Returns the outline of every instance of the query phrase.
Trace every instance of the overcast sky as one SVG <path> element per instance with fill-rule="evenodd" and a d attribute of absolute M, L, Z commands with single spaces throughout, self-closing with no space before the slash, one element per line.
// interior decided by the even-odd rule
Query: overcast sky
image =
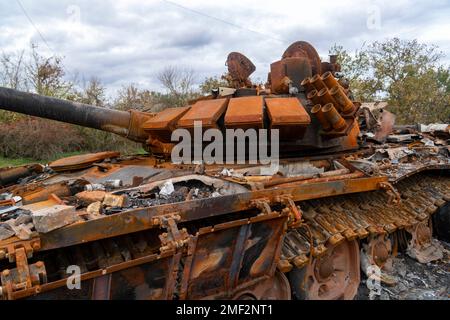
<path fill-rule="evenodd" d="M 434 1 L 377 1 L 373 0 L 293 1 L 193 1 L 175 0 L 171 1 L 115 0 L 58 0 L 0 0 L 0 52 L 16 52 L 29 47 L 31 42 L 38 44 L 41 52 L 46 55 L 55 54 L 64 57 L 64 64 L 70 75 L 78 73 L 88 79 L 93 76 L 98 77 L 109 89 L 109 94 L 124 84 L 135 83 L 140 87 L 155 90 L 161 89 L 156 78 L 157 73 L 167 65 L 175 65 L 194 69 L 198 83 L 206 76 L 221 75 L 226 69 L 224 63 L 229 52 L 234 51 L 242 52 L 252 60 L 257 68 L 252 79 L 266 80 L 270 63 L 279 59 L 288 45 L 297 40 L 306 40 L 315 46 L 322 58 L 327 58 L 329 48 L 335 43 L 340 44 L 349 50 L 360 48 L 363 43 L 393 37 L 408 39 L 416 38 L 421 42 L 438 45 L 446 55 L 445 62 L 450 65 L 450 0 Z"/>

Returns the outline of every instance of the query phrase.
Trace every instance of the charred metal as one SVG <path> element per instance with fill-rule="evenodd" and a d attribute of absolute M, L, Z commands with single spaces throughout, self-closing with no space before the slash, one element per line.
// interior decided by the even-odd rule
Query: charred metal
<path fill-rule="evenodd" d="M 353 101 L 348 87 L 344 87 L 338 76 L 340 68 L 333 56 L 324 63 L 310 44 L 300 41 L 291 45 L 279 60 L 271 65 L 267 84 L 263 87 L 252 84 L 249 77 L 256 68 L 248 58 L 235 52 L 227 57 L 231 88 L 219 88 L 212 95 L 181 108 L 170 108 L 155 114 L 111 110 L 0 88 L 0 108 L 7 110 L 108 131 L 145 144 L 152 156 L 121 157 L 118 152 L 104 152 L 61 159 L 47 165 L 31 165 L 0 169 L 0 296 L 5 299 L 289 299 L 352 299 L 356 296 L 362 273 L 378 268 L 380 282 L 391 284 L 397 282 L 391 273 L 395 256 L 402 252 L 422 263 L 445 259 L 447 252 L 433 234 L 448 242 L 450 185 L 450 127 L 446 124 L 395 127 L 395 116 L 384 109 L 386 104 Z M 192 133 L 197 120 L 206 128 L 225 133 L 227 129 L 277 129 L 280 134 L 280 158 L 276 173 L 264 164 L 176 164 L 168 160 L 175 145 L 171 139 L 172 132 L 180 128 Z M 79 266 L 81 289 L 72 291 L 67 284 L 70 266 Z M 209 314 L 205 309 L 181 309 L 182 313 Z"/>

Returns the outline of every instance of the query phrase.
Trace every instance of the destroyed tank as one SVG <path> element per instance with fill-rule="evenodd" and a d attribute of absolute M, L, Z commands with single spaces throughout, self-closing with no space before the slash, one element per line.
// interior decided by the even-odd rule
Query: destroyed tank
<path fill-rule="evenodd" d="M 111 110 L 0 87 L 0 108 L 6 110 L 111 132 L 143 144 L 151 155 L 123 157 L 113 151 L 65 158 L 46 165 L 37 164 L 0 169 L 0 297 L 6 299 L 354 299 L 363 274 L 372 276 L 374 272 L 383 283 L 391 281 L 392 260 L 401 250 L 423 263 L 443 258 L 442 248 L 435 238 L 450 239 L 449 128 L 447 124 L 394 126 L 395 116 L 384 109 L 385 104 L 355 102 L 334 55 L 324 63 L 310 44 L 300 41 L 290 46 L 279 61 L 272 63 L 266 86 L 252 84 L 249 77 L 256 67 L 243 55 L 234 51 L 227 59 L 229 87 L 222 87 L 182 108 L 169 108 L 157 113 Z M 276 167 L 258 163 L 209 164 L 199 161 L 175 163 L 170 160 L 175 145 L 171 135 L 179 128 L 195 134 L 197 122 L 202 124 L 200 135 L 208 130 L 253 129 L 279 133 L 279 159 Z M 258 144 L 274 146 L 273 142 L 260 137 Z M 246 155 L 252 152 L 246 145 Z M 208 148 L 203 141 L 199 147 Z"/>

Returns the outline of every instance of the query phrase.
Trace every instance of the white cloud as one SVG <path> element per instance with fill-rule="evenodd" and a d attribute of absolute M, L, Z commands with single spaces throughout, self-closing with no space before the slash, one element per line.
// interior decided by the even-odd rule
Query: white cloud
<path fill-rule="evenodd" d="M 46 47 L 37 31 L 29 22 L 16 1 L 0 0 L 0 49 L 7 52 L 16 52 L 29 46 L 31 42 L 37 42 L 46 55 L 53 53 L 65 57 L 65 66 L 70 72 L 79 73 L 87 78 L 97 76 L 113 91 L 123 85 L 133 82 L 150 89 L 161 89 L 155 76 L 165 65 L 177 65 L 191 67 L 197 72 L 199 81 L 210 75 L 219 75 L 225 71 L 224 63 L 228 52 L 238 51 L 247 55 L 258 67 L 254 77 L 265 81 L 270 63 L 278 59 L 289 44 L 297 40 L 308 40 L 316 47 L 322 57 L 327 57 L 328 49 L 335 43 L 341 44 L 350 50 L 358 49 L 363 43 L 395 36 L 402 38 L 417 38 L 422 42 L 439 45 L 441 50 L 450 55 L 450 46 L 448 41 L 450 8 L 448 1 L 378 1 L 374 0 L 308 1 L 290 1 L 262 2 L 258 0 L 221 2 L 174 0 L 166 1 L 116 0 L 89 1 L 85 0 L 43 1 L 21 0 L 24 8 L 52 49 Z M 379 28 L 367 28 L 367 22 L 374 9 L 379 9 Z"/>

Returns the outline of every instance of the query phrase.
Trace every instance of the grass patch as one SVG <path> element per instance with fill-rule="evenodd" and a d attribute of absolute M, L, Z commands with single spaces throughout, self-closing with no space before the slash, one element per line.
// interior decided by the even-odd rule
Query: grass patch
<path fill-rule="evenodd" d="M 30 158 L 9 158 L 1 157 L 0 155 L 0 168 L 12 166 L 19 166 L 28 164 L 35 163 L 47 164 L 58 159 L 68 157 L 90 153 L 88 152 L 70 152 L 66 153 L 63 153 L 55 155 L 49 159 L 45 160 L 38 160 Z M 148 155 L 148 154 L 143 148 L 139 148 L 141 149 L 136 150 L 135 155 Z"/>
<path fill-rule="evenodd" d="M 11 166 L 18 166 L 27 164 L 32 163 L 36 163 L 37 161 L 33 159 L 25 158 L 12 159 L 8 158 L 0 157 L 0 168 Z"/>
<path fill-rule="evenodd" d="M 33 163 L 37 163 L 46 164 L 53 161 L 57 159 L 83 154 L 82 152 L 70 152 L 66 153 L 58 154 L 49 159 L 45 160 L 38 160 L 30 158 L 9 158 L 1 157 L 0 155 L 0 168 L 12 166 L 19 166 L 28 164 Z"/>

